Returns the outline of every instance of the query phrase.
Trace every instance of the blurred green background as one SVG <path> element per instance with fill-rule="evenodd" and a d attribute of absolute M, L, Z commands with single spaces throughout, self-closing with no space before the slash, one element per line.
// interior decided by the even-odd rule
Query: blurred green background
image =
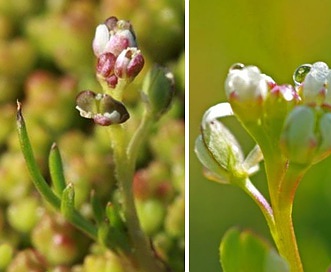
<path fill-rule="evenodd" d="M 237 226 L 250 229 L 260 234 L 272 243 L 264 218 L 253 202 L 238 188 L 217 184 L 205 179 L 202 174 L 202 168 L 194 153 L 194 142 L 199 132 L 199 124 L 204 111 L 211 106 L 225 100 L 223 84 L 229 67 L 236 62 L 256 65 L 265 73 L 271 76 L 278 83 L 292 83 L 292 73 L 300 64 L 311 63 L 321 60 L 331 65 L 331 1 L 315 0 L 290 1 L 282 0 L 275 1 L 267 0 L 212 0 L 204 1 L 190 0 L 190 158 L 190 272 L 211 271 L 221 271 L 218 256 L 219 243 L 225 231 L 232 226 Z M 294 205 L 294 224 L 305 271 L 312 272 L 325 271 L 331 262 L 331 159 L 329 158 L 311 169 L 299 186 Z M 246 152 L 255 145 L 234 119 L 226 121 L 236 134 Z M 267 195 L 264 171 L 260 171 L 252 180 Z"/>

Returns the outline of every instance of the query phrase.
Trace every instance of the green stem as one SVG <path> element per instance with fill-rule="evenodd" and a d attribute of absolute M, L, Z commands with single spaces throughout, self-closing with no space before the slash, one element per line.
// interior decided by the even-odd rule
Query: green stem
<path fill-rule="evenodd" d="M 298 248 L 293 225 L 292 216 L 293 203 L 296 190 L 300 180 L 308 168 L 290 164 L 274 159 L 275 160 L 269 159 L 273 162 L 272 166 L 266 162 L 269 167 L 268 176 L 270 196 L 273 209 L 276 228 L 274 233 L 272 233 L 275 243 L 281 256 L 283 256 L 288 262 L 292 272 L 302 272 L 303 268 Z"/>
<path fill-rule="evenodd" d="M 161 263 L 156 259 L 148 237 L 143 231 L 140 224 L 136 209 L 132 185 L 138 153 L 141 146 L 148 135 L 152 122 L 152 118 L 146 111 L 139 126 L 128 145 L 123 144 L 123 139 L 120 135 L 125 134 L 123 126 L 110 127 L 110 131 L 116 168 L 116 173 L 120 188 L 123 195 L 123 209 L 127 227 L 133 246 L 133 256 L 142 272 L 164 272 L 165 269 Z"/>
<path fill-rule="evenodd" d="M 273 214 L 273 224 L 272 224 L 268 214 L 265 214 L 271 233 L 280 255 L 288 261 L 292 272 L 303 272 L 303 268 L 299 253 L 292 220 L 292 210 L 294 197 L 296 189 L 301 178 L 306 169 L 296 167 L 293 165 L 288 165 L 287 161 L 283 158 L 279 149 L 278 142 L 273 139 L 266 138 L 262 125 L 257 122 L 251 122 L 243 124 L 244 125 L 259 145 L 264 156 L 265 165 L 268 183 L 269 192 Z M 254 201 L 257 202 L 259 206 L 263 208 L 258 198 Z M 257 197 L 253 195 L 252 198 Z"/>
<path fill-rule="evenodd" d="M 268 202 L 260 192 L 251 182 L 248 177 L 244 182 L 239 185 L 254 201 L 258 206 L 262 212 L 266 220 L 268 225 L 271 232 L 275 232 L 275 223 L 274 218 L 273 211 Z"/>

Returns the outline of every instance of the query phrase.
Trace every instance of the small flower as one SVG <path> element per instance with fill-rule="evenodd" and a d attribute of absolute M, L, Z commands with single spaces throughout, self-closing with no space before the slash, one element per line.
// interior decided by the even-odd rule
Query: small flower
<path fill-rule="evenodd" d="M 114 71 L 115 75 L 119 78 L 133 80 L 139 73 L 142 69 L 144 65 L 144 59 L 140 51 L 136 48 L 131 48 L 131 47 L 122 51 L 121 53 L 118 57 L 115 64 Z"/>
<path fill-rule="evenodd" d="M 104 126 L 108 126 L 112 124 L 119 124 L 124 122 L 129 119 L 129 114 L 124 105 L 120 102 L 114 99 L 110 96 L 106 94 L 97 94 L 91 91 L 87 90 L 79 93 L 76 99 L 77 104 L 76 109 L 79 110 L 81 116 L 89 119 L 93 119 L 95 123 Z"/>
<path fill-rule="evenodd" d="M 312 104 L 316 105 L 322 104 L 324 100 L 326 95 L 326 91 L 327 78 L 329 71 L 328 66 L 323 62 L 317 62 L 312 65 L 310 70 L 305 77 L 302 83 L 301 90 L 304 103 Z"/>
<path fill-rule="evenodd" d="M 104 24 L 101 24 L 97 26 L 93 43 L 93 49 L 94 53 L 98 58 L 102 54 L 108 52 L 113 54 L 117 56 L 125 49 L 129 47 L 135 47 L 137 46 L 134 32 L 130 23 L 123 20 L 119 20 L 115 17 L 111 17 L 106 20 Z"/>
<path fill-rule="evenodd" d="M 226 94 L 229 100 L 233 99 L 237 100 L 241 102 L 256 102 L 264 100 L 267 94 L 268 90 L 268 84 L 274 82 L 271 78 L 261 73 L 259 69 L 255 66 L 248 66 L 239 68 L 239 70 L 237 66 L 230 70 L 226 79 L 225 84 L 225 88 Z"/>

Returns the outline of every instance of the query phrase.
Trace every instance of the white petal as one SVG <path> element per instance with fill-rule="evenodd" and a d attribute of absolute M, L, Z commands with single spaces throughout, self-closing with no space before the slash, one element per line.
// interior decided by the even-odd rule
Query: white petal
<path fill-rule="evenodd" d="M 105 24 L 101 24 L 97 26 L 94 39 L 93 42 L 93 47 L 94 53 L 97 57 L 101 55 L 103 53 L 107 43 L 109 41 L 110 37 L 109 31 L 106 25 Z"/>

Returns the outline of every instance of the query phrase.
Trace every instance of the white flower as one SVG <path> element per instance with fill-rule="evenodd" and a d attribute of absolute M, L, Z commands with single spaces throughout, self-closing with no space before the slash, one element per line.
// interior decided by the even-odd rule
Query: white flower
<path fill-rule="evenodd" d="M 312 65 L 312 66 L 310 71 L 306 76 L 302 84 L 302 92 L 303 98 L 305 103 L 315 103 L 319 104 L 324 101 L 324 100 L 326 93 L 326 88 L 327 78 L 329 71 L 329 69 L 327 65 L 323 62 L 317 62 Z"/>
<path fill-rule="evenodd" d="M 125 49 L 129 47 L 135 47 L 137 46 L 134 33 L 132 31 L 130 23 L 126 22 L 122 20 L 118 20 L 111 30 L 106 24 L 101 24 L 97 26 L 94 39 L 92 45 L 95 56 L 99 57 L 102 53 L 111 53 L 117 56 Z"/>
<path fill-rule="evenodd" d="M 248 102 L 257 101 L 266 97 L 268 89 L 268 82 L 274 82 L 271 78 L 261 73 L 259 69 L 255 66 L 248 66 L 241 69 L 232 69 L 230 70 L 225 82 L 225 88 L 226 94 L 228 98 L 234 98 L 240 101 L 244 102 Z"/>

